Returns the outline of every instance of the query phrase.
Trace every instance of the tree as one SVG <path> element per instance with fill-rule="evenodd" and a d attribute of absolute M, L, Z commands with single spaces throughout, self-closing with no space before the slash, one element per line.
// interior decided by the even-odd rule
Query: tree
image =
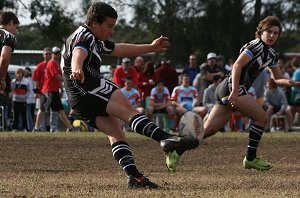
<path fill-rule="evenodd" d="M 300 11 L 300 0 L 283 1 L 279 0 L 161 0 L 112 0 L 106 1 L 117 10 L 119 17 L 112 40 L 116 42 L 125 42 L 142 43 L 149 42 L 153 39 L 161 35 L 169 36 L 173 46 L 166 52 L 165 56 L 168 56 L 176 66 L 183 66 L 187 64 L 187 59 L 190 53 L 196 53 L 204 62 L 207 53 L 213 51 L 226 57 L 236 57 L 240 48 L 244 43 L 249 41 L 254 38 L 256 27 L 261 19 L 269 15 L 274 15 L 278 17 L 282 23 L 283 29 L 282 37 L 275 47 L 282 52 L 289 51 L 300 51 L 299 41 Z M 49 43 L 57 45 L 61 45 L 64 40 L 78 25 L 83 23 L 87 9 L 93 0 L 80 0 L 81 8 L 80 12 L 68 13 L 62 8 L 57 0 L 32 0 L 29 5 L 20 4 L 21 0 L 8 0 L 0 2 L 0 9 L 2 5 L 3 10 L 14 10 L 19 13 L 21 7 L 25 7 L 31 13 L 30 17 L 38 22 L 29 26 L 19 28 L 18 40 L 20 44 L 18 47 L 35 49 Z M 125 19 L 129 11 L 132 19 Z M 154 57 L 159 58 L 160 54 Z"/>
<path fill-rule="evenodd" d="M 30 18 L 36 20 L 38 25 L 37 27 L 41 30 L 41 33 L 50 39 L 54 41 L 63 43 L 67 36 L 74 30 L 75 26 L 73 22 L 71 14 L 67 12 L 63 9 L 61 7 L 56 0 L 33 0 L 30 5 L 29 9 L 31 14 Z"/>
<path fill-rule="evenodd" d="M 0 2 L 0 10 L 13 9 L 17 9 L 17 4 L 15 0 L 3 0 L 1 1 Z"/>

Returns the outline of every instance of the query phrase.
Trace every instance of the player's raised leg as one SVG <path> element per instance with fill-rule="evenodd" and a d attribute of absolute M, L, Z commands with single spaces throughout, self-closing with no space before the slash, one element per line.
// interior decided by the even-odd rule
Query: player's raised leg
<path fill-rule="evenodd" d="M 167 152 L 180 149 L 184 151 L 198 147 L 199 142 L 196 138 L 190 137 L 179 137 L 166 132 L 157 126 L 148 118 L 144 115 L 139 113 L 129 102 L 128 100 L 120 90 L 116 90 L 112 95 L 108 103 L 107 110 L 108 114 L 112 116 L 117 117 L 128 123 L 133 130 L 138 133 L 146 136 L 157 141 L 157 142 L 161 142 L 161 146 L 164 151 Z M 164 144 L 165 141 L 172 142 L 172 145 L 168 144 L 168 145 Z"/>

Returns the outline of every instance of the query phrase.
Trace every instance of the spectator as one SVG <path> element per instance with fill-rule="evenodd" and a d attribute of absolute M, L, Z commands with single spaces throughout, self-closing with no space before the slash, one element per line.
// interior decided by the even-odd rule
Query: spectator
<path fill-rule="evenodd" d="M 227 64 L 225 60 L 225 57 L 222 55 L 218 55 L 217 58 L 217 65 L 222 68 L 223 68 L 224 74 L 225 75 L 229 74 L 230 73 L 232 69 L 232 65 Z"/>
<path fill-rule="evenodd" d="M 141 105 L 140 100 L 140 95 L 137 89 L 133 88 L 133 81 L 131 77 L 129 76 L 127 76 L 125 80 L 125 85 L 121 90 L 126 97 L 127 97 L 129 101 L 136 109 L 140 114 L 144 114 L 145 113 L 144 109 Z"/>
<path fill-rule="evenodd" d="M 262 71 L 253 82 L 251 87 L 254 89 L 257 103 L 262 106 L 263 106 L 264 99 L 265 87 L 266 84 L 269 78 L 270 80 L 271 76 L 267 68 L 263 70 Z"/>
<path fill-rule="evenodd" d="M 130 76 L 132 78 L 133 82 L 133 87 L 137 88 L 138 82 L 138 74 L 135 69 L 131 66 L 130 61 L 130 59 L 125 57 L 125 58 L 122 59 L 122 65 L 119 67 L 115 69 L 113 79 L 114 83 L 116 83 L 120 88 L 124 87 L 125 83 L 125 80 L 127 76 Z"/>
<path fill-rule="evenodd" d="M 281 115 L 285 114 L 287 118 L 289 132 L 290 131 L 292 130 L 292 116 L 290 107 L 288 105 L 286 97 L 283 91 L 277 85 L 273 79 L 269 79 L 267 82 L 267 89 L 264 96 L 264 108 L 266 111 L 267 120 L 266 129 L 265 131 L 270 131 L 271 126 L 270 125 L 270 119 L 273 114 L 280 115 Z M 281 130 L 277 128 L 276 130 Z"/>
<path fill-rule="evenodd" d="M 28 90 L 30 86 L 28 80 L 24 78 L 25 71 L 21 68 L 17 70 L 15 74 L 16 78 L 12 80 L 11 84 L 11 88 L 13 92 L 13 130 L 15 133 L 18 129 L 19 117 L 21 114 L 22 118 L 22 129 L 23 131 L 27 131 L 27 126 L 26 109 L 27 105 L 26 102 L 28 95 Z"/>
<path fill-rule="evenodd" d="M 110 72 L 108 80 L 109 78 L 109 80 L 113 81 L 115 69 L 118 67 L 115 65 L 111 65 L 110 68 Z"/>
<path fill-rule="evenodd" d="M 156 74 L 154 70 L 154 63 L 150 62 L 146 62 L 143 72 L 139 73 L 138 76 L 138 89 L 141 96 L 142 106 L 145 107 L 145 98 L 150 95 L 152 88 L 154 87 L 157 80 L 157 78 Z"/>
<path fill-rule="evenodd" d="M 210 85 L 204 90 L 203 99 L 203 105 L 208 113 L 210 112 L 212 108 L 215 103 L 215 92 L 216 88 L 220 83 L 222 80 L 223 79 L 219 76 L 217 75 L 213 77 L 213 83 Z"/>
<path fill-rule="evenodd" d="M 217 75 L 223 78 L 224 76 L 224 69 L 218 65 L 217 64 L 217 57 L 215 53 L 212 52 L 207 55 L 207 63 L 203 63 L 200 67 L 201 71 L 201 76 L 204 80 L 204 87 L 206 88 L 212 83 L 213 77 Z"/>
<path fill-rule="evenodd" d="M 178 75 L 175 68 L 174 68 L 170 65 L 170 61 L 168 60 L 163 60 L 160 65 L 158 69 L 155 70 L 155 71 L 157 78 L 162 80 L 164 85 L 168 88 L 168 89 L 171 94 L 174 88 L 174 87 L 178 86 Z"/>
<path fill-rule="evenodd" d="M 175 127 L 175 112 L 173 106 L 171 105 L 171 101 L 170 94 L 168 90 L 164 85 L 162 81 L 162 80 L 159 79 L 157 82 L 155 87 L 151 90 L 150 99 L 150 103 L 148 107 L 147 108 L 147 117 L 152 120 L 153 118 L 153 114 L 158 113 L 164 113 L 168 114 L 169 122 L 169 127 L 172 129 L 176 128 Z"/>
<path fill-rule="evenodd" d="M 194 106 L 194 102 L 198 100 L 198 96 L 197 91 L 193 86 L 190 86 L 190 78 L 188 74 L 184 73 L 181 76 L 181 85 L 178 86 L 174 88 L 174 89 L 171 96 L 172 104 L 175 107 L 177 116 L 177 122 L 182 116 L 182 115 L 188 111 L 192 111 Z"/>
<path fill-rule="evenodd" d="M 139 91 L 137 89 L 133 88 L 133 81 L 131 77 L 129 76 L 127 76 L 125 80 L 125 85 L 121 90 L 126 97 L 127 97 L 129 101 L 135 108 L 140 114 L 144 114 L 145 112 L 144 108 L 141 106 L 140 97 Z M 133 131 L 127 123 L 122 122 L 124 131 Z"/>
<path fill-rule="evenodd" d="M 41 104 L 43 108 L 38 112 L 42 114 L 41 118 L 45 115 L 45 111 L 51 107 L 52 112 L 53 111 L 57 111 L 61 120 L 63 121 L 67 128 L 67 132 L 72 129 L 72 127 L 69 122 L 63 107 L 61 100 L 61 95 L 63 91 L 62 84 L 63 79 L 61 70 L 59 65 L 59 61 L 61 56 L 60 52 L 61 52 L 60 48 L 56 47 L 53 47 L 52 50 L 51 59 L 47 64 L 45 75 L 44 84 L 42 90 Z M 57 129 L 52 126 L 51 127 L 50 131 L 54 133 Z M 40 126 L 40 120 L 36 120 L 36 126 Z"/>
<path fill-rule="evenodd" d="M 28 131 L 32 131 L 33 129 L 33 125 L 35 114 L 36 101 L 35 100 L 33 88 L 34 86 L 34 82 L 31 77 L 31 69 L 28 67 L 26 67 L 25 70 L 25 76 L 24 76 L 27 80 L 29 84 L 28 91 L 28 96 L 26 100 L 27 106 L 26 112 L 27 114 L 27 129 Z"/>
<path fill-rule="evenodd" d="M 138 74 L 141 73 L 143 73 L 145 65 L 144 58 L 140 56 L 139 56 L 135 58 L 134 65 L 133 67 L 135 68 Z"/>
<path fill-rule="evenodd" d="M 193 82 L 197 74 L 200 73 L 200 68 L 197 63 L 197 56 L 195 54 L 191 54 L 189 57 L 189 65 L 184 69 L 182 73 L 187 73 L 189 75 L 190 79 L 190 86 L 194 85 L 193 84 Z"/>
<path fill-rule="evenodd" d="M 212 52 L 207 55 L 207 63 L 205 63 L 201 64 L 200 69 L 200 74 L 197 75 L 194 80 L 193 85 L 197 90 L 199 98 L 199 100 L 202 104 L 203 98 L 204 90 L 211 84 L 214 76 L 218 75 L 223 78 L 224 76 L 223 68 L 217 65 L 217 57 L 215 53 Z"/>
<path fill-rule="evenodd" d="M 299 117 L 300 115 L 300 88 L 296 87 L 292 87 L 291 90 L 291 95 L 290 100 L 291 108 L 293 119 L 294 119 L 296 113 L 298 112 Z M 299 65 L 296 65 L 296 67 L 297 67 L 293 75 L 292 79 L 296 81 L 300 82 L 300 70 Z"/>
<path fill-rule="evenodd" d="M 51 121 L 51 125 L 55 127 L 53 128 L 58 128 L 58 114 L 53 112 L 49 112 L 48 108 L 45 112 L 45 116 L 42 111 L 40 110 L 44 108 L 42 105 L 40 101 L 41 98 L 45 98 L 45 97 L 41 91 L 43 87 L 44 83 L 45 73 L 47 65 L 47 64 L 51 58 L 51 48 L 47 47 L 43 49 L 43 58 L 44 60 L 42 62 L 38 63 L 32 75 L 32 79 L 34 82 L 34 92 L 36 100 L 39 105 L 39 109 L 36 116 L 36 120 L 35 125 L 33 131 L 43 131 L 50 130 L 49 121 L 50 123 L 49 118 Z M 50 114 L 50 116 L 47 115 Z"/>

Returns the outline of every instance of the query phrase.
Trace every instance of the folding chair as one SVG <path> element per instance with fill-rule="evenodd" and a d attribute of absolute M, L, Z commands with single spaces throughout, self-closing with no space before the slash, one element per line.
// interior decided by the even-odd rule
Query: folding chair
<path fill-rule="evenodd" d="M 275 119 L 283 119 L 284 127 L 284 131 L 287 132 L 288 132 L 288 124 L 286 115 L 279 115 L 273 114 L 270 119 L 270 129 L 273 125 L 273 123 Z"/>

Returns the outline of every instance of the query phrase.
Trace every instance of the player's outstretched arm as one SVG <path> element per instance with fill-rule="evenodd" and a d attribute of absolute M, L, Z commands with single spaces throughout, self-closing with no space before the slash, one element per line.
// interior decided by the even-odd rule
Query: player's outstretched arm
<path fill-rule="evenodd" d="M 114 51 L 113 50 L 112 55 L 118 57 L 122 57 L 127 56 L 125 57 L 136 56 L 152 52 L 162 52 L 167 50 L 167 49 L 170 45 L 169 39 L 170 38 L 161 36 L 162 37 L 156 38 L 158 39 L 153 40 L 151 44 L 136 44 L 124 43 L 120 43 L 116 44 Z"/>

